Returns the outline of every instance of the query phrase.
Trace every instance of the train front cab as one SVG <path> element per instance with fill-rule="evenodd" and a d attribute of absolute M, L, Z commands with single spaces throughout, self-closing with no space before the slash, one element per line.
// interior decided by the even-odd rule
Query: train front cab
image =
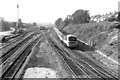
<path fill-rule="evenodd" d="M 76 36 L 70 35 L 71 36 L 67 36 L 68 46 L 70 48 L 75 48 L 77 45 L 77 40 Z"/>

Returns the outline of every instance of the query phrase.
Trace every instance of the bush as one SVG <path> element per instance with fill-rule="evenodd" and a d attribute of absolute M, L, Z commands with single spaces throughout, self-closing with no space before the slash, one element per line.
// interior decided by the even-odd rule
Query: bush
<path fill-rule="evenodd" d="M 88 12 L 90 11 L 84 10 L 80 10 L 82 9 L 75 11 L 72 15 L 73 19 L 72 23 L 74 24 L 87 23 L 90 21 L 90 17 Z"/>
<path fill-rule="evenodd" d="M 10 30 L 10 26 L 13 25 L 11 23 L 6 21 L 2 21 L 2 31 L 9 31 Z"/>
<path fill-rule="evenodd" d="M 62 30 L 64 27 L 64 20 L 63 22 L 62 18 L 58 18 L 55 22 L 55 24 L 59 30 Z"/>
<path fill-rule="evenodd" d="M 67 26 L 71 24 L 78 24 L 85 23 L 89 23 L 90 19 L 89 11 L 80 9 L 76 11 L 71 15 L 67 15 L 67 16 L 63 22 L 62 18 L 58 18 L 55 22 L 55 24 L 58 28 L 58 29 L 62 30 L 65 26 Z"/>

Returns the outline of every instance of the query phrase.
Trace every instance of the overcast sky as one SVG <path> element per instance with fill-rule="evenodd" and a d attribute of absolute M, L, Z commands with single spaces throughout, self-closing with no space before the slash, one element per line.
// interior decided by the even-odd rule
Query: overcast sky
<path fill-rule="evenodd" d="M 117 12 L 118 8 L 118 3 L 120 0 L 0 0 L 0 17 L 4 17 L 5 20 L 12 21 L 16 21 L 17 19 L 17 3 L 19 3 L 19 16 L 22 20 L 24 22 L 37 22 L 42 23 L 40 22 L 47 23 L 54 23 L 56 19 L 60 17 L 64 19 L 67 15 L 71 15 L 73 13 L 77 10 L 80 9 L 89 10 L 92 15 L 96 14 L 100 14 L 112 12 L 116 10 Z"/>

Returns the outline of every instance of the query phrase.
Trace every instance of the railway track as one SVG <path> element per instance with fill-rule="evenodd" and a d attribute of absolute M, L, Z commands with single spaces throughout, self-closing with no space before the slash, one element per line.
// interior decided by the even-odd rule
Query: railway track
<path fill-rule="evenodd" d="M 112 79 L 118 79 L 118 76 L 117 76 L 111 73 L 113 73 L 104 66 L 102 64 L 97 63 L 95 60 L 90 59 L 84 56 L 83 55 L 82 53 L 78 53 L 76 52 L 76 54 L 73 55 L 76 57 L 74 58 L 76 62 L 78 62 L 92 72 L 96 73 L 97 75 L 100 75 L 100 77 L 103 77 L 103 78 L 112 78 Z M 75 58 L 76 58 L 76 59 Z"/>
<path fill-rule="evenodd" d="M 32 35 L 30 36 L 18 44 L 8 51 L 6 53 L 2 54 L 2 57 L 1 55 L 0 59 L 3 61 L 0 63 L 1 66 L 1 63 L 3 64 L 7 62 L 8 61 L 9 61 L 10 56 L 14 55 L 15 52 L 23 45 L 31 38 L 34 36 Z"/>
<path fill-rule="evenodd" d="M 86 58 L 81 56 L 80 58 L 73 56 L 75 55 L 70 55 L 69 53 L 65 51 L 60 49 L 52 40 L 49 40 L 49 41 L 51 45 L 60 55 L 63 59 L 65 63 L 69 66 L 69 69 L 70 67 L 73 73 L 74 73 L 77 78 L 80 78 L 78 77 L 83 75 L 81 74 L 85 75 L 86 78 L 97 78 L 106 79 L 104 80 L 109 79 L 113 79 L 118 80 L 118 78 L 117 78 L 104 70 L 100 67 L 90 60 Z"/>
<path fill-rule="evenodd" d="M 79 55 L 76 56 L 78 57 L 74 56 L 73 57 L 74 53 L 71 57 L 70 55 L 71 59 L 72 59 L 77 63 L 81 65 L 83 67 L 87 69 L 91 72 L 92 72 L 91 75 L 93 73 L 97 75 L 98 77 L 103 78 L 116 78 L 116 77 L 112 75 L 112 74 L 105 70 L 99 65 L 98 66 L 95 62 L 94 64 L 94 61 L 92 61 L 84 56 L 79 54 Z M 76 54 L 78 54 L 77 52 Z M 67 55 L 68 55 L 68 54 L 67 53 Z"/>
<path fill-rule="evenodd" d="M 12 39 L 14 40 L 9 41 L 6 43 L 2 43 L 1 47 L 0 45 L 0 50 L 4 48 L 17 41 L 21 38 L 25 36 L 23 35 L 16 35 L 18 36 L 13 36 Z"/>
<path fill-rule="evenodd" d="M 52 46 L 57 53 L 59 53 L 59 54 L 63 60 L 66 64 L 69 69 L 70 69 L 73 74 L 74 74 L 75 78 L 82 78 L 79 76 L 84 76 L 85 78 L 85 74 L 88 78 L 89 76 L 84 73 L 83 70 L 80 69 L 76 64 L 76 63 L 72 61 L 69 57 L 64 54 L 66 52 L 63 51 L 55 45 L 55 43 L 50 40 L 49 41 L 50 45 Z"/>
<path fill-rule="evenodd" d="M 6 60 L 9 62 L 7 62 L 3 65 L 2 63 L 1 67 L 2 65 L 2 74 L 0 76 L 2 79 L 2 80 L 10 78 L 8 79 L 10 80 L 14 80 L 15 78 L 14 79 L 15 76 L 22 66 L 22 65 L 25 61 L 26 60 L 28 55 L 30 54 L 32 47 L 36 44 L 40 37 L 40 34 L 36 35 L 37 36 L 33 35 L 35 36 L 31 38 L 33 39 L 30 39 L 26 44 L 26 40 L 25 42 L 22 43 L 24 43 L 23 46 L 20 47 L 19 45 L 19 49 L 15 52 L 14 51 L 14 55 L 10 56 L 9 59 L 10 60 Z"/>
<path fill-rule="evenodd" d="M 7 54 L 8 52 L 12 52 L 12 53 L 15 52 L 19 47 L 16 46 L 21 46 L 21 44 L 25 42 L 25 40 L 28 41 L 26 40 L 27 39 L 29 40 L 30 37 L 32 38 L 33 35 L 37 34 L 37 33 L 31 33 L 32 34 L 26 35 L 27 36 L 18 41 L 17 41 L 11 45 L 6 47 L 6 49 L 0 50 L 2 53 L 0 54 L 0 58 L 1 60 L 4 60 L 3 57 L 6 56 L 6 53 L 8 56 L 9 54 Z M 0 64 L 1 64 L 1 61 Z M 12 52 L 12 51 L 14 51 Z M 2 61 L 3 62 L 3 61 Z"/>

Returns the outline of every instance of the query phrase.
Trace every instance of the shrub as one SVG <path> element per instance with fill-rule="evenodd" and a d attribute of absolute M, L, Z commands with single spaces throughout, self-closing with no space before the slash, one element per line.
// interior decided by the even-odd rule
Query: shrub
<path fill-rule="evenodd" d="M 6 21 L 2 21 L 2 31 L 9 31 L 10 29 L 11 23 Z"/>

